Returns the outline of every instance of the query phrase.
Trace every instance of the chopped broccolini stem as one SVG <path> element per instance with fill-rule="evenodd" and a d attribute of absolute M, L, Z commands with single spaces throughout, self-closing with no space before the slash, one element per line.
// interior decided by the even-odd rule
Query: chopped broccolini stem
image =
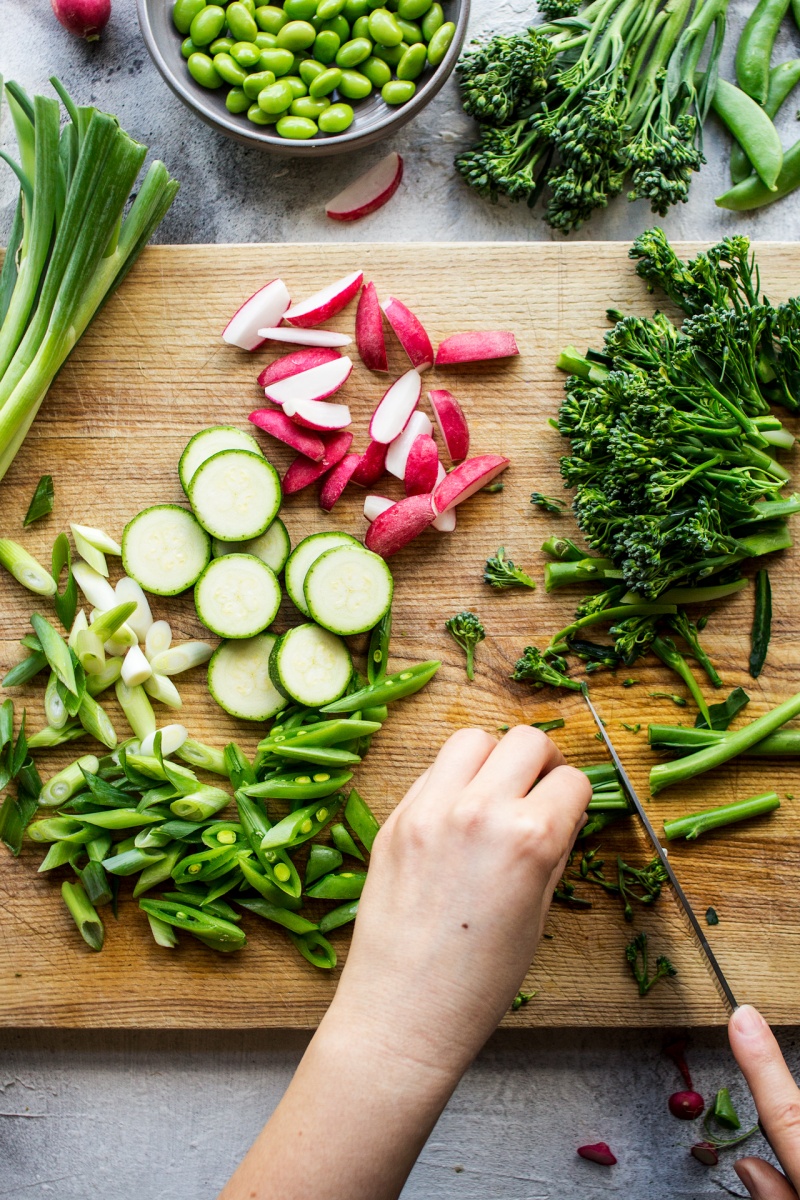
<path fill-rule="evenodd" d="M 511 1011 L 514 1012 L 525 1006 L 537 995 L 536 991 L 527 992 L 519 991 L 514 998 L 511 1005 Z"/>
<path fill-rule="evenodd" d="M 552 514 L 560 514 L 566 507 L 566 502 L 546 495 L 540 492 L 535 491 L 530 494 L 530 501 L 532 505 L 539 507 L 542 511 Z"/>
<path fill-rule="evenodd" d="M 659 980 L 677 975 L 677 971 L 666 956 L 659 956 L 656 961 L 656 969 L 652 976 L 649 975 L 648 960 L 648 941 L 646 932 L 641 932 L 625 947 L 625 956 L 637 985 L 640 997 L 644 997 Z"/>
<path fill-rule="evenodd" d="M 640 684 L 641 681 L 633 678 L 629 677 L 622 682 L 622 687 L 629 688 Z"/>
<path fill-rule="evenodd" d="M 649 697 L 670 700 L 679 707 L 686 707 L 688 702 L 685 698 L 678 695 L 665 692 L 650 692 Z"/>
<path fill-rule="evenodd" d="M 536 728 L 547 733 L 565 726 L 565 720 L 562 718 L 558 718 L 547 721 L 537 722 L 530 722 L 531 727 Z"/>
<path fill-rule="evenodd" d="M 501 493 L 504 489 L 504 481 L 495 481 L 485 486 L 482 490 L 491 494 Z"/>
<path fill-rule="evenodd" d="M 513 561 L 505 557 L 505 549 L 501 545 L 494 556 L 487 559 L 484 570 L 484 581 L 497 589 L 505 589 L 516 586 L 527 587 L 535 590 L 536 583 L 525 571 L 515 565 Z"/>
<path fill-rule="evenodd" d="M 634 725 L 622 722 L 622 727 L 633 734 L 637 734 L 641 729 L 641 724 L 638 723 Z"/>

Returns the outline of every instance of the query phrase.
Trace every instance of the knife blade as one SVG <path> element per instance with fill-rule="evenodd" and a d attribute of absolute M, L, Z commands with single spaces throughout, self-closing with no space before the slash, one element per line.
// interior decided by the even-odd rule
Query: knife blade
<path fill-rule="evenodd" d="M 696 937 L 724 999 L 731 1012 L 737 1008 L 738 1004 L 729 983 L 712 950 L 691 905 L 684 892 L 668 859 L 667 851 L 663 847 L 611 740 L 589 696 L 586 684 L 581 684 L 581 691 L 621 780 L 663 867 Z"/>

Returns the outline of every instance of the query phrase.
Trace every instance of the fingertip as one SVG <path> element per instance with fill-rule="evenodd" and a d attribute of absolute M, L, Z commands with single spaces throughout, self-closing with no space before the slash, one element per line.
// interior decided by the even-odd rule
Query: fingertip
<path fill-rule="evenodd" d="M 748 1039 L 761 1038 L 768 1028 L 767 1022 L 756 1008 L 749 1004 L 745 1004 L 737 1007 L 732 1014 L 729 1021 L 729 1029 L 732 1034 L 741 1038 Z"/>

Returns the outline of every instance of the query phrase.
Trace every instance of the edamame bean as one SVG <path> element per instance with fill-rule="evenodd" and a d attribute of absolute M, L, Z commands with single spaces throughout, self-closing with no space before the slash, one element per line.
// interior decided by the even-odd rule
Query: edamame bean
<path fill-rule="evenodd" d="M 343 12 L 344 16 L 352 26 L 358 18 L 369 13 L 369 9 L 367 0 L 346 0 Z"/>
<path fill-rule="evenodd" d="M 427 61 L 427 49 L 424 43 L 414 43 L 405 53 L 396 68 L 397 79 L 401 81 L 412 81 L 417 79 L 424 69 Z"/>
<path fill-rule="evenodd" d="M 225 37 L 219 37 L 208 47 L 208 52 L 212 57 L 218 53 L 229 52 L 235 44 L 232 38 Z"/>
<path fill-rule="evenodd" d="M 282 8 L 272 5 L 262 5 L 255 10 L 255 18 L 260 30 L 271 34 L 276 35 L 289 20 L 289 16 Z"/>
<path fill-rule="evenodd" d="M 392 73 L 390 67 L 381 59 L 371 56 L 365 63 L 361 64 L 361 71 L 370 81 L 377 88 L 381 88 L 392 79 Z"/>
<path fill-rule="evenodd" d="M 383 46 L 393 47 L 399 45 L 403 40 L 403 34 L 393 14 L 384 8 L 378 8 L 371 13 L 369 19 L 369 29 L 372 40 Z"/>
<path fill-rule="evenodd" d="M 277 38 L 275 34 L 260 31 L 256 36 L 254 43 L 262 52 L 265 49 L 277 47 Z"/>
<path fill-rule="evenodd" d="M 353 38 L 369 38 L 369 17 L 366 15 L 358 18 L 353 25 L 352 30 Z"/>
<path fill-rule="evenodd" d="M 278 118 L 278 114 L 271 114 L 265 113 L 256 103 L 251 105 L 247 112 L 248 119 L 254 124 L 262 126 L 276 124 Z"/>
<path fill-rule="evenodd" d="M 284 12 L 290 20 L 309 20 L 316 14 L 317 10 L 318 0 L 285 0 L 283 8 Z"/>
<path fill-rule="evenodd" d="M 310 96 L 298 97 L 293 101 L 290 107 L 290 115 L 302 117 L 315 120 L 330 106 L 330 102 L 327 98 L 323 97 L 315 99 Z"/>
<path fill-rule="evenodd" d="M 255 11 L 255 0 L 241 0 L 241 2 L 250 14 L 250 15 L 254 17 Z M 227 4 L 228 0 L 226 0 Z"/>
<path fill-rule="evenodd" d="M 188 34 L 192 22 L 195 17 L 206 5 L 206 0 L 176 0 L 172 11 L 173 22 L 177 30 L 184 35 Z"/>
<path fill-rule="evenodd" d="M 303 50 L 313 45 L 317 35 L 316 31 L 310 23 L 300 20 L 295 20 L 290 22 L 281 29 L 277 36 L 278 48 L 289 49 L 293 52 Z"/>
<path fill-rule="evenodd" d="M 276 130 L 282 137 L 293 140 L 306 140 L 315 136 L 319 130 L 316 122 L 308 118 L 288 115 L 280 118 L 276 125 Z"/>
<path fill-rule="evenodd" d="M 381 0 L 367 0 L 369 12 L 373 11 L 378 8 L 385 7 Z"/>
<path fill-rule="evenodd" d="M 231 113 L 240 114 L 247 111 L 250 106 L 251 101 L 241 87 L 233 87 L 229 91 L 226 97 L 226 107 Z"/>
<path fill-rule="evenodd" d="M 321 62 L 314 59 L 308 59 L 299 64 L 298 72 L 300 77 L 309 87 L 315 78 L 324 73 L 326 68 Z"/>
<path fill-rule="evenodd" d="M 201 52 L 194 52 L 187 61 L 187 67 L 194 80 L 201 86 L 211 89 L 219 88 L 223 82 L 216 70 L 212 59 L 207 55 Z"/>
<path fill-rule="evenodd" d="M 318 33 L 313 48 L 313 52 L 316 59 L 321 63 L 326 65 L 333 62 L 341 44 L 341 40 L 338 34 L 331 30 L 327 30 Z"/>
<path fill-rule="evenodd" d="M 300 77 L 296 75 L 288 75 L 282 78 L 281 82 L 287 84 L 290 88 L 293 95 L 293 99 L 296 99 L 307 96 L 309 89 Z"/>
<path fill-rule="evenodd" d="M 319 0 L 316 15 L 323 20 L 327 20 L 332 19 L 343 12 L 346 0 Z"/>
<path fill-rule="evenodd" d="M 342 71 L 342 78 L 338 87 L 339 93 L 347 99 L 356 100 L 363 99 L 372 92 L 373 86 L 370 80 L 358 71 L 346 69 Z"/>
<path fill-rule="evenodd" d="M 294 98 L 292 89 L 282 78 L 265 88 L 259 93 L 257 101 L 259 107 L 263 112 L 271 114 L 280 114 L 288 110 Z"/>
<path fill-rule="evenodd" d="M 424 41 L 421 28 L 419 24 L 415 22 L 410 22 L 398 17 L 396 21 L 401 30 L 403 37 L 402 39 L 410 46 Z"/>
<path fill-rule="evenodd" d="M 357 38 L 346 42 L 340 48 L 336 55 L 335 61 L 337 66 L 344 69 L 351 69 L 367 59 L 372 54 L 372 44 L 368 38 Z"/>
<path fill-rule="evenodd" d="M 350 37 L 350 26 L 344 17 L 341 14 L 324 22 L 315 17 L 315 22 L 319 20 L 319 23 L 314 25 L 318 33 L 330 31 L 336 33 L 340 40 L 340 43 L 345 43 Z"/>
<path fill-rule="evenodd" d="M 221 53 L 214 56 L 213 64 L 217 72 L 221 78 L 232 86 L 237 86 L 241 87 L 244 81 L 247 76 L 247 72 L 240 66 L 235 61 L 230 54 L 225 53 Z"/>
<path fill-rule="evenodd" d="M 294 56 L 290 50 L 275 47 L 275 49 L 269 49 L 262 51 L 259 62 L 260 69 L 272 71 L 276 77 L 284 76 L 294 69 Z"/>
<path fill-rule="evenodd" d="M 352 123 L 354 119 L 354 111 L 350 105 L 343 103 L 336 103 L 327 108 L 319 115 L 318 122 L 320 130 L 327 133 L 340 133 L 345 131 Z"/>
<path fill-rule="evenodd" d="M 309 93 L 312 98 L 316 99 L 327 96 L 338 87 L 341 82 L 343 74 L 341 69 L 334 67 L 327 70 L 313 80 L 309 87 Z"/>
<path fill-rule="evenodd" d="M 234 3 L 229 4 L 226 11 L 226 20 L 232 36 L 238 41 L 253 41 L 258 31 L 258 27 L 254 17 L 242 0 L 234 0 Z"/>
<path fill-rule="evenodd" d="M 431 68 L 439 65 L 445 56 L 451 44 L 457 28 L 453 22 L 447 22 L 438 29 L 429 42 L 427 58 Z"/>
<path fill-rule="evenodd" d="M 404 19 L 414 21 L 418 20 L 426 14 L 432 5 L 433 0 L 399 0 L 397 11 L 398 15 Z"/>
<path fill-rule="evenodd" d="M 261 52 L 259 48 L 255 43 L 249 42 L 237 42 L 230 47 L 229 52 L 234 60 L 243 68 L 251 68 L 258 64 Z"/>
<path fill-rule="evenodd" d="M 204 47 L 210 45 L 220 34 L 225 24 L 225 10 L 218 5 L 206 5 L 192 20 L 189 31 L 190 36 L 195 45 Z"/>
<path fill-rule="evenodd" d="M 442 5 L 435 1 L 424 16 L 421 25 L 423 38 L 427 43 L 444 23 L 444 15 Z"/>
<path fill-rule="evenodd" d="M 387 63 L 391 66 L 396 66 L 399 62 L 408 48 L 408 46 L 405 42 L 401 42 L 398 46 L 389 47 L 378 44 L 374 45 L 373 52 L 374 56 Z"/>
<path fill-rule="evenodd" d="M 181 44 L 181 52 L 183 57 L 187 59 L 198 49 L 189 37 L 186 37 Z"/>
<path fill-rule="evenodd" d="M 405 103 L 412 98 L 416 90 L 416 84 L 412 81 L 406 81 L 397 79 L 389 82 L 382 88 L 381 93 L 382 97 L 387 104 L 394 105 L 399 105 Z"/>
<path fill-rule="evenodd" d="M 255 101 L 262 90 L 267 87 L 275 83 L 275 74 L 271 71 L 260 71 L 248 75 L 243 82 L 242 89 L 250 101 Z"/>

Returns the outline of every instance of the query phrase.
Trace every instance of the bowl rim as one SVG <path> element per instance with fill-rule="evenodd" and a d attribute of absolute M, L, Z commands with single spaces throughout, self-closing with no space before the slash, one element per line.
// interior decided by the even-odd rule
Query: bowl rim
<path fill-rule="evenodd" d="M 158 43 L 153 28 L 150 9 L 153 3 L 165 4 L 165 0 L 136 0 L 139 25 L 149 54 L 165 82 L 184 104 L 207 124 L 243 144 L 250 146 L 257 145 L 274 154 L 284 157 L 325 157 L 365 147 L 383 139 L 402 128 L 436 96 L 453 71 L 465 38 L 472 0 L 451 0 L 458 8 L 455 34 L 444 58 L 411 100 L 394 110 L 388 109 L 386 116 L 370 129 L 365 131 L 349 130 L 341 134 L 300 141 L 281 138 L 249 123 L 243 127 L 239 114 L 222 115 L 204 104 L 202 92 L 186 72 L 185 78 L 176 75 Z"/>

